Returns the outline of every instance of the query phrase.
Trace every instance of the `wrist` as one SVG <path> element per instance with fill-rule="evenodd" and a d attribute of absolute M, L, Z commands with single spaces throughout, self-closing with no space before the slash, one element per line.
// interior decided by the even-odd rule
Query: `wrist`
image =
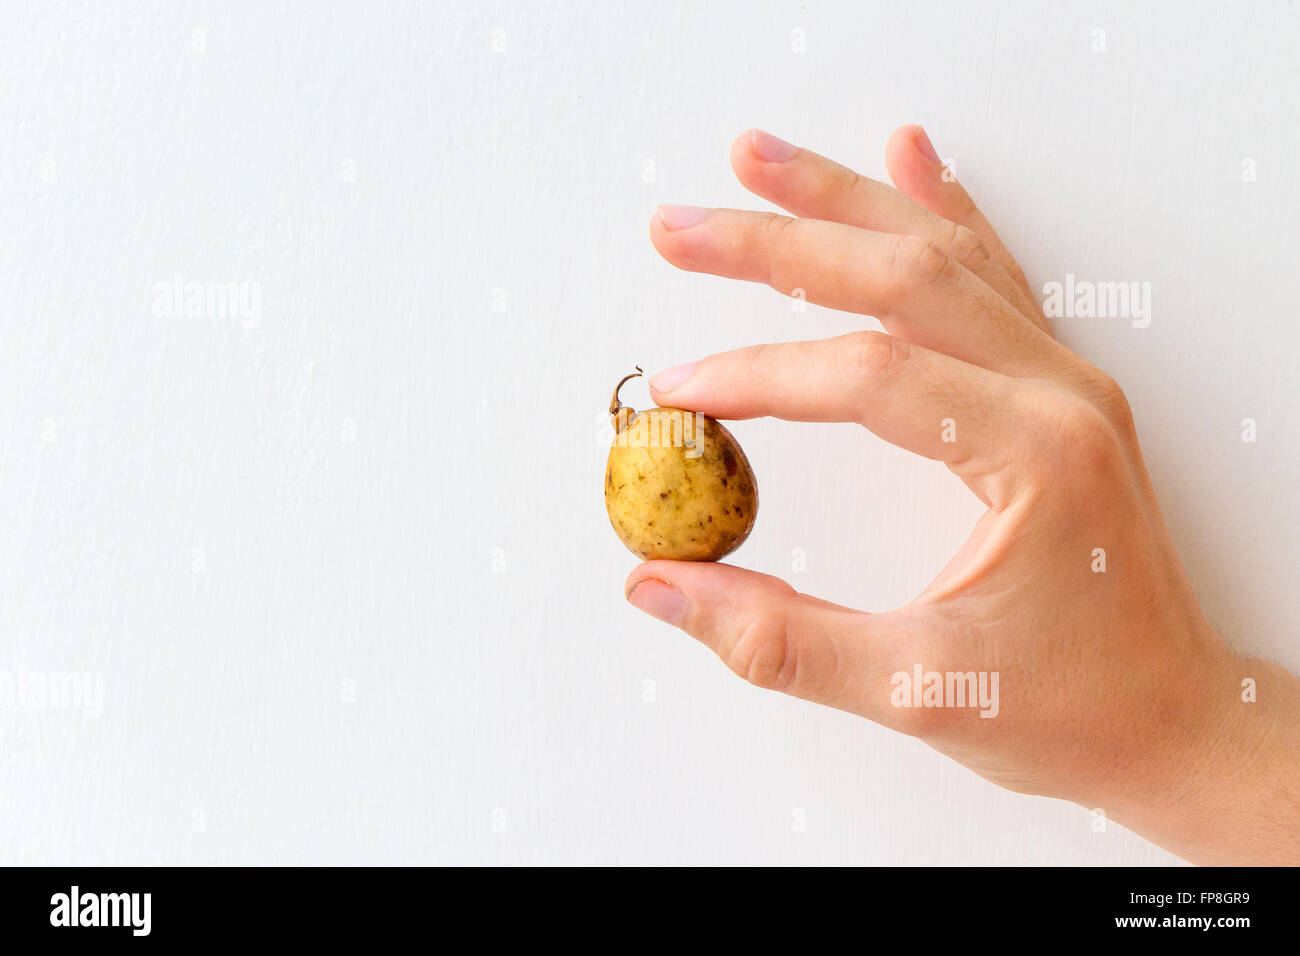
<path fill-rule="evenodd" d="M 1170 690 L 1174 696 L 1166 705 L 1171 733 L 1156 731 L 1144 774 L 1128 775 L 1132 784 L 1113 796 L 1114 820 L 1193 863 L 1255 865 L 1300 864 L 1300 680 L 1275 664 L 1238 655 L 1216 640 L 1205 665 Z"/>

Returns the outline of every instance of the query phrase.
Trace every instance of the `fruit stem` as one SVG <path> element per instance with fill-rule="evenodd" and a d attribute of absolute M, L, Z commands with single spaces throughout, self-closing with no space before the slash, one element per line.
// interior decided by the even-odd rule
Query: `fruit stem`
<path fill-rule="evenodd" d="M 618 383 L 614 389 L 609 408 L 609 412 L 615 428 L 617 429 L 619 425 L 618 417 L 621 410 L 626 407 L 620 401 L 619 396 L 619 392 L 624 384 L 631 379 L 642 376 L 643 372 L 639 365 L 635 365 L 636 372 L 625 376 Z"/>

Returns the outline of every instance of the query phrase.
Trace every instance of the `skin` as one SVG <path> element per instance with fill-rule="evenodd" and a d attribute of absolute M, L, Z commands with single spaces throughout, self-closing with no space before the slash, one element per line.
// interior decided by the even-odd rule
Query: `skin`
<path fill-rule="evenodd" d="M 625 441 L 614 440 L 608 460 L 605 487 L 606 508 L 612 525 L 624 544 L 638 557 L 701 561 L 715 561 L 736 549 L 747 538 L 755 520 L 758 503 L 756 483 L 748 459 L 725 426 L 701 415 L 698 437 L 690 426 L 692 447 L 674 446 L 666 435 L 664 443 L 645 440 L 649 428 L 643 430 L 641 440 L 634 440 L 637 423 L 656 422 L 656 415 L 675 415 L 677 420 L 696 421 L 690 412 L 674 409 L 655 408 L 637 416 L 632 425 L 618 428 Z"/>
<path fill-rule="evenodd" d="M 739 349 L 663 372 L 650 381 L 654 400 L 726 420 L 771 416 L 794 421 L 855 423 L 912 452 L 944 462 L 988 508 L 966 543 L 921 595 L 896 610 L 869 614 L 798 593 L 781 579 L 726 565 L 650 560 L 631 573 L 625 588 L 630 603 L 696 637 L 753 684 L 842 709 L 919 738 L 987 779 L 1010 790 L 1076 801 L 1192 862 L 1208 864 L 1300 864 L 1300 680 L 1274 664 L 1236 654 L 1207 621 L 1173 547 L 1141 456 L 1130 407 L 1116 381 L 1056 341 L 1023 272 L 959 182 L 951 180 L 919 126 L 895 131 L 885 153 L 894 189 L 759 131 L 744 132 L 733 144 L 730 161 L 742 185 L 792 214 L 663 206 L 652 219 L 649 236 L 660 254 L 678 268 L 759 282 L 822 305 L 877 317 L 885 331 Z M 924 670 L 998 672 L 1000 709 L 992 720 L 972 708 L 894 707 L 892 674 Z M 1255 701 L 1242 700 L 1246 680 L 1253 682 Z M 1105 550 L 1105 571 L 1097 570 L 1097 548 Z"/>

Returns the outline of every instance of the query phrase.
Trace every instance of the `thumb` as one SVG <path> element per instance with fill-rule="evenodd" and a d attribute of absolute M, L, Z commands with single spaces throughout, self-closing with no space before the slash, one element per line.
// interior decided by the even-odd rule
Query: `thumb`
<path fill-rule="evenodd" d="M 871 615 L 800 594 L 781 579 L 723 564 L 658 560 L 642 564 L 627 578 L 626 599 L 639 609 L 687 632 L 713 650 L 731 670 L 754 685 L 821 703 L 891 725 L 896 714 L 890 704 L 890 677 L 909 657 L 889 615 Z"/>

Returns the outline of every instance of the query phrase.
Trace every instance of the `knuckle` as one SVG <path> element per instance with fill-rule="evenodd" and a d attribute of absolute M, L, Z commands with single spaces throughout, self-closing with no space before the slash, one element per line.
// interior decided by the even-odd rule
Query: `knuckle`
<path fill-rule="evenodd" d="M 799 283 L 790 276 L 789 233 L 795 225 L 795 219 L 770 213 L 763 221 L 757 230 L 755 255 L 767 263 L 766 283 L 773 288 L 786 294 Z"/>
<path fill-rule="evenodd" d="M 949 234 L 947 238 L 946 247 L 950 249 L 959 261 L 968 264 L 982 264 L 990 261 L 992 257 L 990 252 L 981 238 L 975 231 L 963 225 L 948 223 Z"/>
<path fill-rule="evenodd" d="M 952 263 L 950 256 L 935 242 L 912 235 L 904 235 L 895 239 L 893 253 L 893 274 L 905 287 L 933 283 L 941 279 L 950 268 Z"/>
<path fill-rule="evenodd" d="M 824 198 L 837 203 L 843 202 L 845 196 L 857 197 L 858 201 L 869 203 L 875 201 L 881 189 L 881 184 L 846 167 L 840 166 L 828 179 L 828 187 Z"/>
<path fill-rule="evenodd" d="M 780 243 L 788 230 L 795 221 L 791 218 L 772 213 L 766 216 L 760 228 L 763 242 L 775 245 Z"/>
<path fill-rule="evenodd" d="M 862 177 L 855 171 L 847 167 L 837 165 L 830 170 L 823 180 L 825 188 L 824 193 L 824 198 L 837 198 L 845 194 L 851 194 L 863 189 Z"/>
<path fill-rule="evenodd" d="M 759 343 L 736 351 L 729 354 L 735 356 L 736 361 L 728 364 L 739 367 L 743 374 L 752 375 L 762 375 L 772 363 L 780 361 L 779 350 L 774 351 L 772 343 Z M 721 353 L 725 356 L 729 353 Z"/>
<path fill-rule="evenodd" d="M 1053 415 L 1053 432 L 1060 453 L 1051 457 L 1059 463 L 1063 476 L 1087 482 L 1111 478 L 1122 467 L 1123 457 L 1119 436 L 1111 422 L 1102 411 L 1090 402 L 1077 400 L 1068 403 Z"/>
<path fill-rule="evenodd" d="M 863 331 L 850 334 L 846 347 L 838 352 L 842 373 L 852 386 L 859 387 L 869 381 L 894 372 L 908 359 L 910 348 L 906 341 L 878 331 Z"/>
<path fill-rule="evenodd" d="M 760 615 L 746 626 L 724 656 L 724 661 L 733 672 L 755 686 L 776 691 L 788 691 L 794 682 L 794 657 L 787 628 L 783 617 Z"/>
<path fill-rule="evenodd" d="M 1126 435 L 1134 430 L 1132 411 L 1124 391 L 1111 376 L 1098 370 L 1094 375 L 1090 376 L 1087 387 L 1089 396 L 1113 425 Z"/>

